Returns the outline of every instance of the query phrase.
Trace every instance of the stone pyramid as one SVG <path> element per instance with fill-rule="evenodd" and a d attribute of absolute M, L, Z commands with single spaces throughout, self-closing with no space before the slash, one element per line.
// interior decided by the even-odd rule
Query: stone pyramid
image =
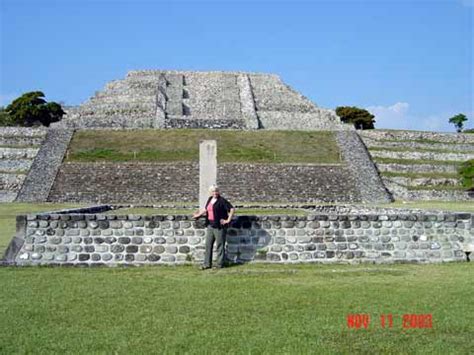
<path fill-rule="evenodd" d="M 109 82 L 103 91 L 97 92 L 94 97 L 78 107 L 69 109 L 66 118 L 52 126 L 60 128 L 218 128 L 243 129 L 291 129 L 314 130 L 335 130 L 346 129 L 346 125 L 342 124 L 334 111 L 320 108 L 308 99 L 285 84 L 277 75 L 235 72 L 205 72 L 183 71 L 142 70 L 129 72 L 125 79 Z"/>

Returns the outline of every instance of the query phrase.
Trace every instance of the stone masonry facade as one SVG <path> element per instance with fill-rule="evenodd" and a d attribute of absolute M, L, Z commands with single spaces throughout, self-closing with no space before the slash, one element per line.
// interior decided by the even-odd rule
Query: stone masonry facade
<path fill-rule="evenodd" d="M 338 214 L 318 213 L 305 216 L 239 216 L 233 220 L 227 232 L 226 256 L 229 263 L 258 262 L 281 263 L 408 263 L 434 263 L 466 260 L 465 249 L 474 242 L 474 217 L 469 213 L 427 213 L 383 212 L 367 214 Z M 202 219 L 196 221 L 186 215 L 158 215 L 154 216 L 60 213 L 47 213 L 38 215 L 17 216 L 17 235 L 12 241 L 5 255 L 3 264 L 26 265 L 50 264 L 63 265 L 150 265 L 161 264 L 170 265 L 203 262 L 206 228 Z"/>
<path fill-rule="evenodd" d="M 199 191 L 199 163 L 138 163 L 62 163 L 55 182 L 48 198 L 49 202 L 124 203 L 191 202 L 196 202 Z M 218 165 L 217 181 L 226 197 L 233 201 L 258 202 L 313 202 L 318 201 L 333 202 L 337 201 L 350 202 L 360 201 L 360 197 L 354 181 L 354 177 L 345 165 L 259 164 L 222 163 Z"/>
<path fill-rule="evenodd" d="M 309 100 L 282 82 L 278 76 L 270 74 L 235 72 L 207 72 L 156 70 L 129 71 L 125 79 L 113 81 L 107 84 L 105 88 L 79 107 L 69 108 L 65 119 L 51 126 L 59 128 L 70 128 L 91 129 L 98 128 L 121 129 L 174 128 L 279 129 L 302 129 L 306 130 L 351 129 L 349 125 L 343 125 L 333 110 L 319 108 Z"/>

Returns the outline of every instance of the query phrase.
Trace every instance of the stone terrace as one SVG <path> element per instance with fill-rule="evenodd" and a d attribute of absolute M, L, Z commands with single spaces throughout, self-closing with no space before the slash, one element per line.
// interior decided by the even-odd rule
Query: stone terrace
<path fill-rule="evenodd" d="M 40 146 L 45 139 L 47 130 L 45 129 L 20 128 L 16 127 L 5 127 L 0 129 L 0 202 L 11 202 L 15 200 L 22 186 L 28 172 L 39 150 Z"/>
<path fill-rule="evenodd" d="M 464 134 L 407 131 L 369 130 L 358 132 L 366 145 L 382 176 L 383 182 L 396 199 L 411 200 L 467 200 L 471 199 L 468 193 L 462 189 L 460 179 L 457 172 L 460 163 L 470 159 L 474 159 L 474 135 Z"/>
<path fill-rule="evenodd" d="M 88 101 L 79 107 L 70 109 L 66 118 L 52 126 L 60 128 L 195 128 L 276 129 L 310 129 L 314 130 L 343 129 L 351 128 L 341 123 L 334 111 L 320 108 L 285 84 L 276 75 L 234 72 L 206 72 L 148 70 L 150 71 L 130 71 L 125 79 L 113 81 L 107 84 L 104 90 L 98 93 Z"/>

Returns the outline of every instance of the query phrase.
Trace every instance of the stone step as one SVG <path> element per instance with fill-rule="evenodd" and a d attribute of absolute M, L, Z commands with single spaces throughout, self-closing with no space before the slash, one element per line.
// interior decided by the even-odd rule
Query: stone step
<path fill-rule="evenodd" d="M 0 190 L 0 203 L 5 203 L 14 202 L 17 196 L 17 192 L 10 191 Z"/>
<path fill-rule="evenodd" d="M 414 140 L 435 141 L 441 143 L 470 144 L 474 144 L 474 134 L 452 133 L 446 133 L 423 131 L 388 130 L 380 130 L 362 130 L 358 132 L 362 137 L 366 138 L 366 137 L 378 140 L 392 140 L 399 141 Z"/>
<path fill-rule="evenodd" d="M 412 173 L 457 173 L 459 168 L 455 165 L 442 164 L 438 165 L 424 164 L 408 164 L 386 163 L 375 163 L 379 171 L 384 172 L 389 172 Z"/>
<path fill-rule="evenodd" d="M 381 148 L 396 148 L 411 149 L 415 151 L 421 149 L 432 150 L 445 150 L 451 152 L 474 152 L 474 144 L 456 144 L 434 143 L 402 142 L 404 141 L 382 141 L 367 137 L 362 138 L 370 151 L 372 147 Z"/>
<path fill-rule="evenodd" d="M 445 190 L 441 189 L 431 190 L 409 190 L 403 185 L 391 180 L 391 178 L 382 177 L 385 185 L 393 195 L 396 200 L 422 200 L 457 201 L 473 201 L 472 197 L 470 197 L 469 192 L 462 190 Z"/>
<path fill-rule="evenodd" d="M 32 165 L 33 159 L 18 159 L 14 160 L 8 159 L 0 159 L 0 171 L 13 172 L 21 171 L 24 172 L 28 171 Z"/>
<path fill-rule="evenodd" d="M 47 128 L 43 128 L 17 127 L 0 127 L 0 137 L 45 137 L 48 129 Z"/>
<path fill-rule="evenodd" d="M 420 186 L 436 186 L 441 187 L 446 186 L 450 187 L 451 186 L 461 186 L 461 182 L 460 179 L 454 178 L 416 178 L 393 176 L 387 177 L 388 180 L 407 186 L 411 186 L 415 187 Z"/>
<path fill-rule="evenodd" d="M 8 148 L 4 147 L 4 148 L 0 147 L 0 159 L 5 160 L 27 159 L 34 159 L 34 158 L 39 150 L 39 148 Z"/>
<path fill-rule="evenodd" d="M 143 93 L 131 95 L 124 94 L 118 95 L 108 96 L 110 95 L 104 96 L 99 96 L 101 97 L 96 96 L 92 98 L 87 105 L 107 105 L 111 104 L 126 105 L 138 105 L 143 103 L 147 104 L 153 103 L 156 99 L 157 90 L 149 93 Z"/>
<path fill-rule="evenodd" d="M 13 136 L 0 136 L 0 147 L 3 146 L 10 146 L 13 148 L 16 146 L 20 147 L 37 146 L 41 145 L 44 140 L 44 136 L 33 137 Z"/>
<path fill-rule="evenodd" d="M 21 187 L 26 176 L 26 174 L 12 174 L 0 173 L 0 190 L 10 191 L 15 192 L 19 191 Z"/>
<path fill-rule="evenodd" d="M 462 162 L 470 159 L 474 159 L 474 153 L 449 153 L 412 151 L 408 152 L 381 151 L 375 151 L 371 150 L 370 153 L 372 157 L 377 158 L 390 158 L 395 159 L 418 160 L 448 161 L 458 162 Z"/>

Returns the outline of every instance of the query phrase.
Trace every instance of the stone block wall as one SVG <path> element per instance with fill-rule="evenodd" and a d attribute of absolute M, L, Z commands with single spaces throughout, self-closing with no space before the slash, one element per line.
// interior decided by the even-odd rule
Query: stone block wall
<path fill-rule="evenodd" d="M 292 263 L 300 262 L 309 263 L 404 263 L 408 262 L 431 263 L 465 260 L 465 248 L 474 242 L 474 217 L 468 213 L 400 213 L 377 214 L 316 214 L 305 216 L 241 216 L 234 219 L 227 232 L 226 254 L 228 262 L 235 263 L 249 262 Z M 203 262 L 206 230 L 202 220 L 195 221 L 188 215 L 158 215 L 154 216 L 89 214 L 50 214 L 19 216 L 17 220 L 17 234 L 8 249 L 3 263 L 21 265 L 55 264 L 62 265 L 121 265 L 126 264 L 141 265 L 198 263 Z"/>
<path fill-rule="evenodd" d="M 199 170 L 198 163 L 186 163 L 62 163 L 48 198 L 50 202 L 128 203 L 187 202 L 197 202 L 199 190 Z M 217 179 L 224 195 L 232 201 L 259 202 L 309 202 L 320 201 L 331 202 L 335 201 L 354 202 L 361 200 L 353 175 L 344 165 L 264 164 L 252 164 L 220 163 L 218 167 Z"/>
<path fill-rule="evenodd" d="M 45 138 L 47 130 L 43 128 L 7 127 L 0 127 L 0 202 L 13 202 L 17 197 L 18 193 L 21 189 L 28 173 L 39 150 Z"/>

